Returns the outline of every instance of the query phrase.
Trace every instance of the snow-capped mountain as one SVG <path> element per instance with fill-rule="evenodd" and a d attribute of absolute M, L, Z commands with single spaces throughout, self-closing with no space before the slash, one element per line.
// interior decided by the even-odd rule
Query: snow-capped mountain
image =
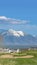
<path fill-rule="evenodd" d="M 12 29 L 6 30 L 4 30 L 0 29 L 0 46 L 5 46 L 9 45 L 7 46 L 19 45 L 26 46 L 24 45 L 33 46 L 37 45 L 37 38 L 36 37 L 25 33 L 21 31 L 16 31 Z"/>

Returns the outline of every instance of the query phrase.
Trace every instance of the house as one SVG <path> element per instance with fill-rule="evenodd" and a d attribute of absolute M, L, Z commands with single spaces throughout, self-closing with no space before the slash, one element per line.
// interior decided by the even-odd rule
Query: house
<path fill-rule="evenodd" d="M 18 49 L 16 51 L 18 54 L 20 50 Z"/>

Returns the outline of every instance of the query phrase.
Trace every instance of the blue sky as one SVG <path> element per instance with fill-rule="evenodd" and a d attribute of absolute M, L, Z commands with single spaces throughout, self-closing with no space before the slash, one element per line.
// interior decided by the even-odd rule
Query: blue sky
<path fill-rule="evenodd" d="M 29 34 L 32 34 L 32 35 L 37 35 L 37 0 L 0 0 L 0 20 L 1 20 L 1 18 L 4 18 L 4 20 L 2 19 L 2 21 L 0 22 L 0 29 L 10 29 L 11 28 L 16 30 L 21 30 Z M 7 18 L 5 19 L 5 18 Z M 10 18 L 8 19 L 8 18 Z M 7 20 L 6 19 L 7 19 Z M 7 20 L 8 20 L 8 21 Z M 10 21 L 9 21 L 10 20 Z M 20 20 L 20 21 L 19 21 Z M 22 22 L 21 22 L 22 21 Z"/>

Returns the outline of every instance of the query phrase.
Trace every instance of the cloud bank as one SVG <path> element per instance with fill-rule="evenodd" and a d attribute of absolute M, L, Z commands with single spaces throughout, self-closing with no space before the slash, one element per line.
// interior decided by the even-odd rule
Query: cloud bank
<path fill-rule="evenodd" d="M 0 20 L 4 21 L 8 23 L 15 24 L 28 24 L 30 22 L 26 20 L 21 20 L 17 19 L 9 18 L 5 16 L 0 16 Z M 2 23 L 3 23 L 3 22 L 2 21 Z"/>

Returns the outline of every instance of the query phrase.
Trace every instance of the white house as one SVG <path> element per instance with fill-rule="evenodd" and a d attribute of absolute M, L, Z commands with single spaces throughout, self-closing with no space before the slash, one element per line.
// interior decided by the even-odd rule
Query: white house
<path fill-rule="evenodd" d="M 18 48 L 16 52 L 19 53 L 19 49 Z"/>

